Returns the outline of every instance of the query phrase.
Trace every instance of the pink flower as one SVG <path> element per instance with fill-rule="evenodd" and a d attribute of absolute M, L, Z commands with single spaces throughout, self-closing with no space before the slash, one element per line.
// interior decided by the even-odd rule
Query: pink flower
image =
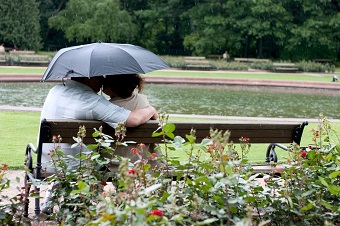
<path fill-rule="evenodd" d="M 136 148 L 131 148 L 130 152 L 134 154 L 138 154 L 139 152 L 140 151 Z"/>
<path fill-rule="evenodd" d="M 164 214 L 165 213 L 161 210 L 156 209 L 156 210 L 151 211 L 149 215 L 152 216 L 154 215 L 159 216 L 163 216 Z"/>
<path fill-rule="evenodd" d="M 245 137 L 244 136 L 243 141 L 248 142 L 249 140 L 249 138 L 248 137 Z"/>
<path fill-rule="evenodd" d="M 307 154 L 308 153 L 304 151 L 303 150 L 300 154 L 302 158 L 305 158 Z"/>

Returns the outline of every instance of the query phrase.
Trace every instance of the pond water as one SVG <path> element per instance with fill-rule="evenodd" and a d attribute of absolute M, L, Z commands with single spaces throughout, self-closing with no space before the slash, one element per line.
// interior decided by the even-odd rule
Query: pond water
<path fill-rule="evenodd" d="M 211 115 L 230 116 L 261 117 L 296 118 L 317 118 L 321 112 L 329 118 L 340 119 L 340 90 L 307 89 L 287 88 L 255 87 L 214 85 L 145 84 L 144 92 L 148 97 L 150 102 L 160 113 L 175 114 Z M 36 83 L 0 83 L 0 105 L 42 107 L 44 100 L 50 88 L 57 83 Z"/>

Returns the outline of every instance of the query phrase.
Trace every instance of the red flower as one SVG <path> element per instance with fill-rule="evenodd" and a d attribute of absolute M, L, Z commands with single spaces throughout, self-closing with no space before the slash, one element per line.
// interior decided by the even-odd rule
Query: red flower
<path fill-rule="evenodd" d="M 134 174 L 135 172 L 135 171 L 132 167 L 132 169 L 128 171 L 128 174 Z"/>
<path fill-rule="evenodd" d="M 2 170 L 7 170 L 8 166 L 8 164 L 4 163 L 3 163 L 1 167 Z"/>
<path fill-rule="evenodd" d="M 305 158 L 307 154 L 308 153 L 304 151 L 303 150 L 300 154 L 302 158 Z"/>
<path fill-rule="evenodd" d="M 153 159 L 157 158 L 157 153 L 152 153 L 149 158 L 152 160 Z"/>
<path fill-rule="evenodd" d="M 100 181 L 100 184 L 104 186 L 106 186 L 108 184 L 104 181 Z"/>
<path fill-rule="evenodd" d="M 134 154 L 138 154 L 139 152 L 140 151 L 136 148 L 131 148 L 130 152 Z"/>
<path fill-rule="evenodd" d="M 249 138 L 248 137 L 245 137 L 244 136 L 243 141 L 248 142 L 249 140 Z"/>
<path fill-rule="evenodd" d="M 152 216 L 154 215 L 159 216 L 163 216 L 164 214 L 165 213 L 161 210 L 156 209 L 156 210 L 151 211 L 149 215 Z"/>

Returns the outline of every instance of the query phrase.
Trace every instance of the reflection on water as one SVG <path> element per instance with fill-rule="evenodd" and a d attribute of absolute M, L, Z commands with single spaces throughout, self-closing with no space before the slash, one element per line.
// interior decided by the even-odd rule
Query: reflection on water
<path fill-rule="evenodd" d="M 146 84 L 144 92 L 149 98 L 150 103 L 161 113 L 178 114 L 190 114 L 234 116 L 263 117 L 281 117 L 304 118 L 318 118 L 319 113 L 323 112 L 328 118 L 340 119 L 340 91 L 336 90 L 307 89 L 287 88 L 255 87 L 232 86 L 218 85 L 172 85 Z M 41 107 L 49 89 L 56 83 L 0 83 L 0 105 L 23 106 Z"/>

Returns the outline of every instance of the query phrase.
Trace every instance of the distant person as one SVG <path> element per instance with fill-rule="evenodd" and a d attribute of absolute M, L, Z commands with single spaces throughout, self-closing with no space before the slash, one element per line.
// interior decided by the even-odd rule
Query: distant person
<path fill-rule="evenodd" d="M 226 62 L 230 62 L 230 56 L 228 52 L 229 51 L 225 51 L 224 55 L 223 53 L 223 58 Z"/>
<path fill-rule="evenodd" d="M 143 89 L 144 79 L 138 74 L 127 74 L 123 75 L 111 75 L 106 77 L 103 87 L 103 92 L 111 97 L 110 101 L 114 104 L 129 110 L 140 109 L 150 106 L 150 104 L 146 96 L 141 93 Z M 113 154 L 128 158 L 133 162 L 139 160 L 137 155 L 131 152 L 131 148 L 135 147 L 138 148 L 138 145 L 130 145 L 127 147 L 121 146 L 117 148 Z M 156 153 L 158 157 L 162 154 L 160 150 L 155 150 L 156 147 L 155 144 L 144 144 L 147 146 L 143 149 L 143 153 L 141 153 L 144 159 L 148 158 L 150 154 Z M 111 164 L 110 169 L 112 171 L 117 171 L 119 164 L 117 161 L 117 164 Z M 157 161 L 149 161 L 150 165 L 153 167 L 160 163 Z M 158 119 L 158 114 L 156 112 L 151 119 Z"/>
<path fill-rule="evenodd" d="M 4 54 L 5 53 L 5 49 L 4 44 L 1 44 L 0 47 L 0 54 Z"/>

